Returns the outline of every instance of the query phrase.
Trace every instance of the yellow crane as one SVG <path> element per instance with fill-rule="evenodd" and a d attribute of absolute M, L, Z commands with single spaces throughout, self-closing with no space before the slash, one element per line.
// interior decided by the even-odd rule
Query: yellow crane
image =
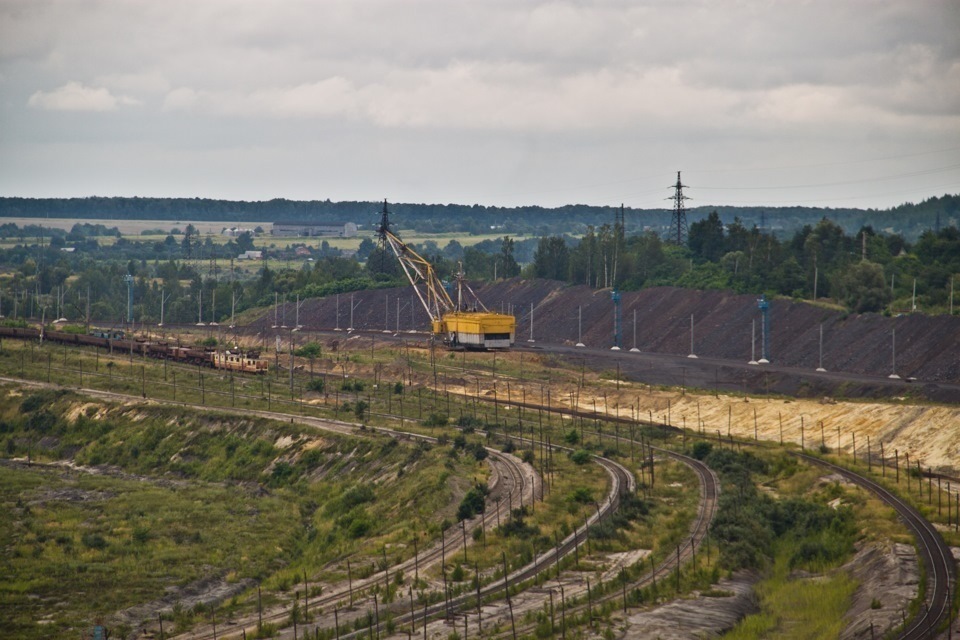
<path fill-rule="evenodd" d="M 515 341 L 516 320 L 514 316 L 490 311 L 486 308 L 466 282 L 461 268 L 456 275 L 457 291 L 457 301 L 453 301 L 430 263 L 404 243 L 390 228 L 388 206 L 385 200 L 378 232 L 382 251 L 390 250 L 396 258 L 431 320 L 431 329 L 434 335 L 440 338 L 451 347 L 471 349 L 508 349 Z M 471 301 L 464 300 L 464 290 L 470 295 Z"/>

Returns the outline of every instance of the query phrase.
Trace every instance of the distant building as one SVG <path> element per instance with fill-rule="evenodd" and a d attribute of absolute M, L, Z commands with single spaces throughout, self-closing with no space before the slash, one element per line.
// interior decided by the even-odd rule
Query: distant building
<path fill-rule="evenodd" d="M 271 233 L 275 236 L 302 237 L 353 237 L 357 235 L 358 226 L 352 222 L 348 222 L 341 225 L 334 225 L 304 222 L 274 222 Z"/>
<path fill-rule="evenodd" d="M 253 229 L 244 228 L 236 227 L 230 228 L 223 228 L 222 235 L 230 237 L 236 237 L 244 233 L 248 233 L 252 236 L 256 234 Z"/>
<path fill-rule="evenodd" d="M 240 260 L 263 260 L 263 250 L 249 250 L 240 254 L 237 259 Z"/>

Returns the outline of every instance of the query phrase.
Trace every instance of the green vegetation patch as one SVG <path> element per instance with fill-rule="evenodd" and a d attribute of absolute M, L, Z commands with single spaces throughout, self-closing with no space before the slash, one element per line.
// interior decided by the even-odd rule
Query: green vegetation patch
<path fill-rule="evenodd" d="M 385 547 L 393 549 L 391 564 L 413 554 L 406 544 L 422 532 L 426 542 L 439 531 L 435 515 L 456 513 L 462 478 L 486 478 L 486 464 L 472 456 L 450 457 L 451 449 L 370 434 L 361 438 L 326 433 L 298 424 L 145 404 L 115 405 L 64 392 L 5 387 L 0 395 L 0 455 L 33 459 L 33 465 L 8 460 L 0 465 L 0 504 L 9 517 L 0 522 L 0 540 L 5 558 L 0 608 L 10 612 L 13 636 L 26 639 L 69 635 L 130 606 L 153 602 L 189 585 L 225 580 L 238 586 L 228 608 L 252 608 L 248 589 L 257 583 L 269 590 L 286 590 L 301 582 L 304 571 L 316 581 L 339 576 L 337 565 L 349 556 L 358 567 L 378 562 Z M 193 605 L 177 608 L 169 626 L 181 632 L 197 620 Z"/>

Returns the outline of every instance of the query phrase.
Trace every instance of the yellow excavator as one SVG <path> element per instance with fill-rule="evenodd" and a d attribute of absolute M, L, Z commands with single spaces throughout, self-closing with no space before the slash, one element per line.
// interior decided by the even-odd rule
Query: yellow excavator
<path fill-rule="evenodd" d="M 490 311 L 486 308 L 466 282 L 461 267 L 456 276 L 456 303 L 452 299 L 430 263 L 410 248 L 391 230 L 387 205 L 384 201 L 378 233 L 381 250 L 385 253 L 388 248 L 394 254 L 431 320 L 432 333 L 452 348 L 465 349 L 509 349 L 515 341 L 516 320 L 514 316 Z M 465 291 L 470 295 L 470 301 L 463 299 Z"/>

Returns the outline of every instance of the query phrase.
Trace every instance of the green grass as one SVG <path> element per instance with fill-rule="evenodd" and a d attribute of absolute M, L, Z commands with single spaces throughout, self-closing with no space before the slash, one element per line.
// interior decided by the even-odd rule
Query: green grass
<path fill-rule="evenodd" d="M 760 601 L 761 612 L 747 617 L 723 637 L 730 640 L 757 640 L 769 638 L 806 640 L 838 638 L 845 625 L 844 618 L 858 583 L 846 573 L 839 571 L 811 578 L 791 577 L 789 564 L 793 549 L 785 548 L 777 554 L 772 576 L 760 582 L 755 589 Z"/>
<path fill-rule="evenodd" d="M 293 544 L 293 532 L 287 522 L 296 521 L 296 505 L 280 496 L 255 497 L 242 488 L 221 486 L 173 486 L 130 479 L 70 474 L 35 467 L 28 469 L 0 468 L 0 501 L 7 516 L 0 520 L 0 543 L 5 550 L 4 580 L 0 582 L 0 606 L 5 612 L 7 634 L 24 639 L 66 635 L 94 622 L 94 618 L 162 596 L 167 585 L 184 585 L 212 574 L 233 579 L 265 575 Z M 85 496 L 83 500 L 68 500 L 64 495 Z"/>
<path fill-rule="evenodd" d="M 207 577 L 261 582 L 266 592 L 284 591 L 299 583 L 305 570 L 314 582 L 339 577 L 338 563 L 350 556 L 358 567 L 379 559 L 384 546 L 391 548 L 390 565 L 413 554 L 407 544 L 418 534 L 424 547 L 439 533 L 437 514 L 453 513 L 463 484 L 486 478 L 487 468 L 470 457 L 450 458 L 449 447 L 422 446 L 381 436 L 358 438 L 320 433 L 299 425 L 147 405 L 118 406 L 57 391 L 18 390 L 7 384 L 0 395 L 0 431 L 7 456 L 29 451 L 34 460 L 66 459 L 114 472 L 102 476 L 43 466 L 0 467 L 0 504 L 9 517 L 0 522 L 0 548 L 5 549 L 4 583 L 0 588 L 0 606 L 12 612 L 9 625 L 16 637 L 28 639 L 70 634 L 91 625 L 94 618 L 161 597 L 168 587 L 186 585 Z M 180 629 L 191 625 L 195 617 L 189 609 L 174 616 Z M 250 596 L 240 596 L 229 608 L 251 608 Z M 360 491 L 366 499 L 346 501 L 344 497 Z M 51 610 L 49 624 L 37 623 Z"/>

